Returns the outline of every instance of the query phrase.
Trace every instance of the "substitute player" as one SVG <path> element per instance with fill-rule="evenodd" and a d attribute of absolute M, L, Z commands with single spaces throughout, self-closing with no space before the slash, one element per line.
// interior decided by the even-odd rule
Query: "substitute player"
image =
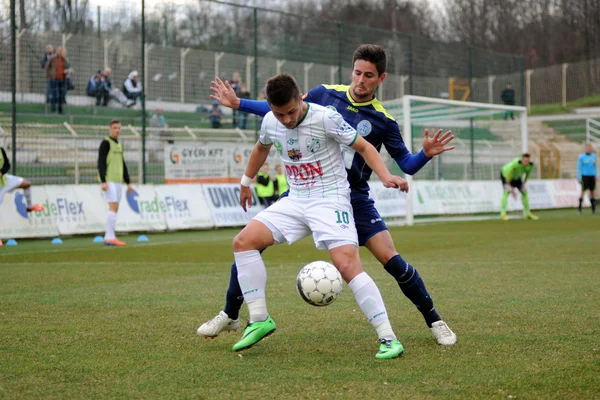
<path fill-rule="evenodd" d="M 585 146 L 585 152 L 579 156 L 577 166 L 577 176 L 581 186 L 581 194 L 579 200 L 578 213 L 582 214 L 582 204 L 585 191 L 589 191 L 589 196 L 593 215 L 596 213 L 596 200 L 594 194 L 598 171 L 596 161 L 596 156 L 593 152 L 591 143 L 587 143 Z"/>
<path fill-rule="evenodd" d="M 105 192 L 105 196 L 109 209 L 107 217 L 106 230 L 104 238 L 104 244 L 111 246 L 125 246 L 126 243 L 116 238 L 115 231 L 119 203 L 122 193 L 122 183 L 125 182 L 129 193 L 133 192 L 130 182 L 128 171 L 124 160 L 122 144 L 118 141 L 121 129 L 121 123 L 117 120 L 112 120 L 109 126 L 109 136 L 101 142 L 99 149 L 98 166 L 99 178 L 101 182 L 101 188 Z"/>
<path fill-rule="evenodd" d="M 501 179 L 504 189 L 503 196 L 501 202 L 501 220 L 508 220 L 506 212 L 509 195 L 516 189 L 521 192 L 521 198 L 525 213 L 526 219 L 535 220 L 539 218 L 530 212 L 528 193 L 525 185 L 529 177 L 534 166 L 528 153 L 524 153 L 521 157 L 515 159 L 503 166 L 501 173 Z M 522 179 L 522 175 L 526 175 L 524 179 Z"/>
<path fill-rule="evenodd" d="M 271 245 L 287 242 L 291 244 L 311 234 L 317 249 L 327 249 L 333 262 L 352 291 L 362 311 L 377 331 L 380 345 L 376 358 L 385 359 L 399 357 L 403 352 L 403 348 L 392 330 L 381 295 L 375 283 L 362 268 L 358 252 L 358 242 L 350 199 L 350 190 L 342 158 L 341 144 L 347 145 L 361 154 L 378 175 L 385 187 L 408 189 L 406 181 L 390 174 L 377 150 L 366 141 L 336 112 L 321 106 L 303 101 L 297 84 L 291 75 L 283 73 L 268 80 L 266 88 L 267 98 L 272 111 L 263 120 L 259 142 L 255 145 L 241 182 L 240 202 L 245 211 L 252 203 L 252 193 L 249 186 L 268 156 L 270 148 L 274 145 L 279 152 L 289 178 L 290 194 L 257 214 L 253 219 L 233 240 L 234 256 L 238 270 L 238 280 L 250 314 L 250 321 L 242 337 L 233 347 L 234 352 L 247 349 L 276 330 L 276 326 L 267 310 L 265 291 L 267 275 L 260 251 Z M 283 143 L 290 144 L 287 151 L 283 151 Z M 320 143 L 318 147 L 312 146 L 316 142 Z"/>
<path fill-rule="evenodd" d="M 26 201 L 26 208 L 27 212 L 38 211 L 42 211 L 45 209 L 43 205 L 33 204 L 32 200 L 31 183 L 27 180 L 21 177 L 15 176 L 7 173 L 11 167 L 9 160 L 4 148 L 0 147 L 0 204 L 2 204 L 5 194 L 13 190 L 19 189 L 23 189 L 23 193 Z"/>
<path fill-rule="evenodd" d="M 426 129 L 422 152 L 413 155 L 406 148 L 396 122 L 375 97 L 375 92 L 386 77 L 387 58 L 384 49 L 378 45 L 366 44 L 358 47 L 353 56 L 352 82 L 350 86 L 340 85 L 321 85 L 309 91 L 306 97 L 307 101 L 336 109 L 353 128 L 379 151 L 384 146 L 402 170 L 411 175 L 416 173 L 434 156 L 454 148 L 445 146 L 454 138 L 449 131 L 440 137 L 440 130 L 432 138 Z M 391 236 L 369 196 L 368 182 L 372 171 L 361 155 L 346 147 L 343 155 L 351 191 L 351 201 L 360 245 L 366 247 L 395 279 L 404 295 L 412 302 L 421 313 L 432 335 L 440 345 L 454 345 L 457 337 L 439 315 L 421 277 L 416 269 L 405 261 L 397 252 Z M 223 331 L 236 330 L 239 326 L 239 313 L 243 300 L 237 279 L 235 262 L 231 270 L 229 287 L 227 291 L 225 308 L 215 317 L 199 327 L 198 334 L 213 338 Z M 210 89 L 215 93 L 211 97 L 226 106 L 264 116 L 270 110 L 266 101 L 255 101 L 237 98 L 231 86 L 217 78 Z M 318 148 L 321 143 L 313 142 L 311 148 Z"/>

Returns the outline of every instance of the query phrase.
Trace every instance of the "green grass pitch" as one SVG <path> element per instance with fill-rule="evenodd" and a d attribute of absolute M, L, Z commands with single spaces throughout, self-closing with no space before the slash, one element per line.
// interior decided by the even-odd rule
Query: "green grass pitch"
<path fill-rule="evenodd" d="M 126 248 L 106 248 L 87 237 L 65 238 L 63 245 L 51 245 L 49 240 L 20 240 L 18 247 L 0 247 L 0 399 L 189 399 L 396 399 L 465 398 L 480 399 L 587 399 L 600 397 L 600 262 L 600 216 L 591 216 L 588 209 L 582 217 L 573 210 L 539 212 L 540 220 L 449 222 L 390 229 L 398 249 L 420 272 L 441 314 L 459 336 L 456 347 L 438 347 L 418 312 L 402 294 L 393 280 L 364 248 L 360 251 L 365 268 L 380 286 L 393 326 L 405 348 L 404 358 L 376 361 L 377 339 L 346 285 L 341 298 L 328 307 L 314 308 L 303 302 L 295 290 L 295 276 L 303 264 L 328 257 L 315 249 L 308 238 L 292 246 L 281 245 L 264 252 L 268 271 L 268 293 L 269 311 L 279 327 L 274 335 L 239 355 L 230 349 L 241 333 L 224 334 L 211 341 L 196 335 L 196 328 L 222 308 L 232 258 L 231 241 L 237 230 L 149 234 L 150 243 L 136 244 L 134 235 L 121 237 L 130 243 Z M 241 318 L 248 317 L 244 305 Z"/>

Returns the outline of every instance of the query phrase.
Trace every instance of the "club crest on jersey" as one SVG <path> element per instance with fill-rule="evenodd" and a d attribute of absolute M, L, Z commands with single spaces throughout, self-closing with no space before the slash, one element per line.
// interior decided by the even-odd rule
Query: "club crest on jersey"
<path fill-rule="evenodd" d="M 306 146 L 308 150 L 312 153 L 316 153 L 320 148 L 320 140 L 316 138 L 308 138 L 307 141 Z"/>
<path fill-rule="evenodd" d="M 290 151 L 289 149 L 287 153 L 290 160 L 294 161 L 298 161 L 302 158 L 302 154 L 299 149 L 291 149 Z"/>
<path fill-rule="evenodd" d="M 332 105 L 328 105 L 325 107 L 329 109 L 337 112 L 337 110 L 335 106 Z"/>
<path fill-rule="evenodd" d="M 358 123 L 356 131 L 363 137 L 367 136 L 371 133 L 372 129 L 372 124 L 367 120 L 363 120 Z"/>
<path fill-rule="evenodd" d="M 284 153 L 283 152 L 283 148 L 281 144 L 278 140 L 276 140 L 273 142 L 274 146 L 279 153 L 280 154 Z"/>

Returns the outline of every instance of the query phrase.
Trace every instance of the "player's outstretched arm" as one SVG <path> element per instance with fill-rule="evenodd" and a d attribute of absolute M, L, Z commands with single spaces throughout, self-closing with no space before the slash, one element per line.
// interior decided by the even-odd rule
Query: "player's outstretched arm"
<path fill-rule="evenodd" d="M 356 140 L 351 147 L 359 153 L 365 160 L 367 164 L 379 177 L 384 186 L 390 188 L 399 188 L 401 191 L 408 192 L 408 185 L 406 181 L 400 177 L 392 175 L 387 168 L 378 151 L 368 142 L 361 136 L 357 136 Z"/>
<path fill-rule="evenodd" d="M 218 76 L 213 82 L 212 80 L 210 90 L 214 93 L 210 95 L 210 97 L 225 106 L 231 108 L 261 116 L 263 116 L 269 112 L 270 108 L 267 101 L 260 101 L 238 98 L 234 90 L 231 86 L 228 81 L 223 82 Z"/>
<path fill-rule="evenodd" d="M 240 204 L 245 211 L 252 206 L 252 194 L 249 185 L 267 159 L 272 144 L 264 145 L 259 140 L 254 147 L 251 154 L 243 176 L 241 181 L 240 194 Z"/>
<path fill-rule="evenodd" d="M 456 146 L 450 146 L 446 147 L 455 137 L 451 131 L 447 131 L 440 137 L 443 129 L 439 129 L 431 138 L 429 135 L 429 130 L 425 128 L 424 134 L 423 151 L 425 155 L 429 158 L 433 157 L 447 151 L 453 150 Z"/>

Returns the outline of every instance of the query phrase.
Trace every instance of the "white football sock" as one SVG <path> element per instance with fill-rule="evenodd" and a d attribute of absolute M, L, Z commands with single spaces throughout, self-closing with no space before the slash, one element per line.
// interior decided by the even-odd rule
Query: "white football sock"
<path fill-rule="evenodd" d="M 263 321 L 267 319 L 269 315 L 267 310 L 265 293 L 267 277 L 266 268 L 259 251 L 255 250 L 240 252 L 234 252 L 234 256 L 238 272 L 238 281 L 249 311 L 250 322 Z"/>
<path fill-rule="evenodd" d="M 348 284 L 354 295 L 358 304 L 370 323 L 374 326 L 380 339 L 383 338 L 393 340 L 397 339 L 391 327 L 384 303 L 382 297 L 378 288 L 370 276 L 366 272 L 362 272 L 353 279 Z"/>
<path fill-rule="evenodd" d="M 32 199 L 31 188 L 30 188 L 23 189 L 23 190 L 26 201 L 27 207 L 30 208 L 32 207 Z"/>
<path fill-rule="evenodd" d="M 106 231 L 104 238 L 104 240 L 110 240 L 115 239 L 115 230 L 117 217 L 117 213 L 110 211 L 109 211 L 107 216 Z"/>

